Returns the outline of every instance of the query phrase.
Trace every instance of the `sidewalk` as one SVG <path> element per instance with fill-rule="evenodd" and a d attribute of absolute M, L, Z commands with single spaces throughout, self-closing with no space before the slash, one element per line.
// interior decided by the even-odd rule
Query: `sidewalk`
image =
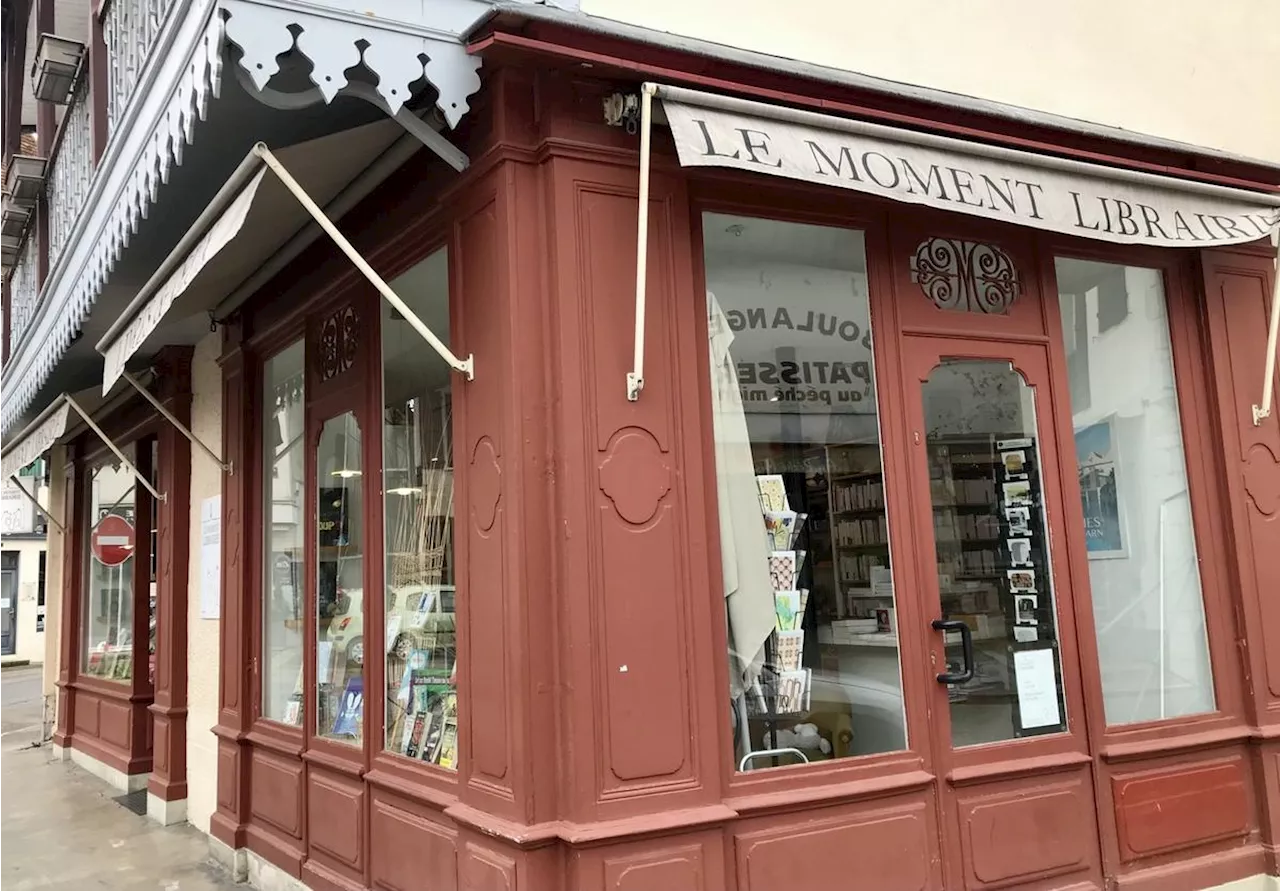
<path fill-rule="evenodd" d="M 27 716 L 27 703 L 13 695 L 10 681 L 24 671 L 10 670 L 4 673 L 5 726 L 22 728 L 5 732 L 0 752 L 3 805 L 0 885 L 7 891 L 86 891 L 99 888 L 114 891 L 224 891 L 243 888 L 209 863 L 206 837 L 187 826 L 162 828 L 111 800 L 120 793 L 69 763 L 50 762 L 50 747 L 30 748 L 40 737 L 38 710 Z"/>

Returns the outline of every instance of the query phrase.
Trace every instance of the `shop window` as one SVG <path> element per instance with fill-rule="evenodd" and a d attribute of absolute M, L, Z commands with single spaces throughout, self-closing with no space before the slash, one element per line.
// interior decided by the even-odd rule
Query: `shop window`
<path fill-rule="evenodd" d="M 316 451 L 316 696 L 317 710 L 315 731 L 318 736 L 358 745 L 363 743 L 364 687 L 363 668 L 365 639 L 363 593 L 363 502 L 362 437 L 358 421 L 350 411 L 324 421 Z"/>
<path fill-rule="evenodd" d="M 89 477 L 89 504 L 91 525 L 87 541 L 87 584 L 83 601 L 83 647 L 80 674 L 126 683 L 133 677 L 134 645 L 134 577 L 136 560 L 135 499 L 138 488 L 132 472 L 112 456 L 92 467 Z M 137 452 L 132 445 L 123 449 L 128 457 Z"/>
<path fill-rule="evenodd" d="M 300 340 L 268 360 L 264 366 L 262 401 L 263 495 L 262 507 L 264 543 L 263 577 L 262 714 L 266 718 L 297 726 L 302 724 L 304 692 L 304 509 L 305 464 L 304 429 L 304 346 Z"/>
<path fill-rule="evenodd" d="M 703 217 L 714 429 L 735 767 L 751 769 L 895 751 L 907 747 L 869 310 L 864 240 L 858 231 L 709 213 Z"/>
<path fill-rule="evenodd" d="M 454 519 L 450 369 L 423 345 L 420 335 L 391 306 L 384 304 L 381 321 L 383 386 L 383 491 L 385 519 L 386 710 L 385 747 L 391 752 L 454 770 L 457 765 L 457 731 Z M 442 248 L 393 283 L 413 311 L 447 343 L 449 327 L 447 252 Z"/>
<path fill-rule="evenodd" d="M 1064 731 L 1066 718 L 1053 591 L 1049 530 L 1046 520 L 1035 390 L 1008 361 L 946 358 L 932 371 L 922 390 L 940 612 L 952 626 L 944 628 L 948 673 L 973 673 L 969 679 L 948 688 L 952 743 L 956 748 Z M 1022 705 L 1018 679 L 1035 665 L 1054 686 L 1053 702 L 1028 713 Z"/>
<path fill-rule="evenodd" d="M 924 295 L 940 310 L 1003 315 L 1008 313 L 1021 290 L 1017 271 L 1011 258 L 1000 248 L 992 245 L 939 237 L 924 240 L 917 248 L 911 260 L 911 280 L 919 285 Z"/>
<path fill-rule="evenodd" d="M 1145 721 L 1213 711 L 1215 700 L 1163 282 L 1159 270 L 1071 259 L 1057 259 L 1056 272 L 1061 305 L 1084 316 L 1072 326 L 1081 333 L 1067 357 L 1081 501 L 1106 718 L 1109 725 Z"/>

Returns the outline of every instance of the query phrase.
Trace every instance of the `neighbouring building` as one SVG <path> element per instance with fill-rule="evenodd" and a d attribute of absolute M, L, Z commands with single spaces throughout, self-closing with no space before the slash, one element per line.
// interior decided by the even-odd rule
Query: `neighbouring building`
<path fill-rule="evenodd" d="M 46 678 L 58 701 L 53 750 L 123 790 L 146 790 L 152 818 L 193 824 L 235 874 L 265 887 L 592 889 L 1155 889 L 1280 888 L 1280 413 L 1275 408 L 1280 123 L 1265 64 L 1280 55 L 1280 26 L 1266 2 L 1200 8 L 1083 2 L 1047 15 L 1024 4 L 995 16 L 921 2 L 866 8 L 597 0 L 299 3 L 276 0 L 113 0 L 78 18 L 57 2 L 5 2 L 4 479 L 43 457 L 49 469 Z M 18 152 L 24 94 L 34 95 L 37 155 Z"/>

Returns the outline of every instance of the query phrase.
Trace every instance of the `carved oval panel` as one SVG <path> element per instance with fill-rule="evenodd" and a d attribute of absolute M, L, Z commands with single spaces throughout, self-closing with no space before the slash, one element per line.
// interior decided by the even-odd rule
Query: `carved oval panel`
<path fill-rule="evenodd" d="M 502 489 L 501 468 L 497 452 L 488 436 L 480 438 L 473 449 L 470 463 L 469 496 L 470 507 L 473 521 L 479 530 L 486 532 L 493 528 L 496 517 L 496 512 Z"/>
<path fill-rule="evenodd" d="M 1280 462 L 1266 445 L 1257 442 L 1249 451 L 1243 470 L 1244 486 L 1255 509 L 1264 516 L 1273 517 L 1280 513 Z"/>
<path fill-rule="evenodd" d="M 670 467 L 657 442 L 648 431 L 637 428 L 628 428 L 613 437 L 607 455 L 599 467 L 600 488 L 612 503 L 619 516 L 630 524 L 641 525 L 649 522 L 654 517 L 663 498 L 670 489 Z"/>

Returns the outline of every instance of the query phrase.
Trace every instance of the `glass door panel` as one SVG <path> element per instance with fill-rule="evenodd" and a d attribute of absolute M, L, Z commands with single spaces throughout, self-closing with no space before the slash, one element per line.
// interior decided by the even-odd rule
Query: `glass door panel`
<path fill-rule="evenodd" d="M 922 384 L 923 416 L 940 614 L 932 626 L 944 638 L 945 662 L 936 678 L 947 687 L 952 746 L 960 748 L 1066 731 L 1066 716 L 1053 585 L 1049 530 L 1040 453 L 1036 390 L 1007 359 L 941 358 Z"/>
<path fill-rule="evenodd" d="M 353 413 L 349 412 L 326 420 L 320 434 L 316 457 L 317 514 L 316 533 L 317 572 L 316 581 L 316 734 L 323 737 L 361 746 L 363 739 L 364 694 L 363 571 L 363 506 L 361 430 Z"/>

